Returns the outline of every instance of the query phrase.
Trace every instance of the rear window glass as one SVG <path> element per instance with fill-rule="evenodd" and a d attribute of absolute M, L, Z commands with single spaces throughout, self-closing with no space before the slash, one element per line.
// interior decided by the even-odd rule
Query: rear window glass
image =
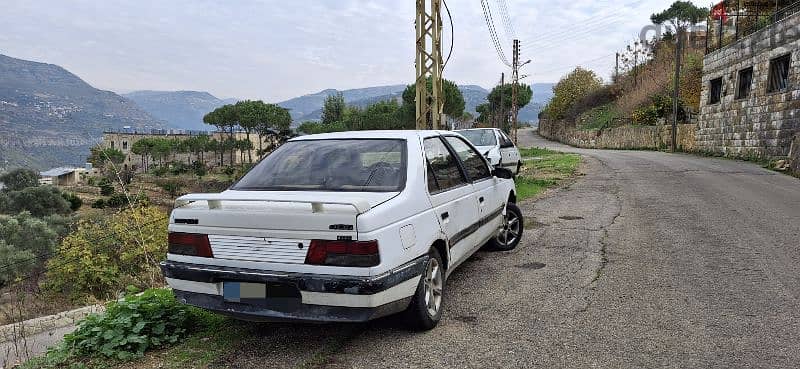
<path fill-rule="evenodd" d="M 493 130 L 468 130 L 464 131 L 459 131 L 458 133 L 465 137 L 468 140 L 475 146 L 495 146 L 497 142 L 495 134 Z"/>
<path fill-rule="evenodd" d="M 353 139 L 343 140 L 305 140 L 288 142 L 276 150 L 257 165 L 240 180 L 232 189 L 246 191 L 342 191 L 365 192 L 398 192 L 404 188 L 406 168 L 406 145 L 404 140 Z"/>

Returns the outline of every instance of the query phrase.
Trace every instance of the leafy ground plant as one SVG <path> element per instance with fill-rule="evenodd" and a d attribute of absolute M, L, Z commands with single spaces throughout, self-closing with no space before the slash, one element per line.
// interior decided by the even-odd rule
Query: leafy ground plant
<path fill-rule="evenodd" d="M 204 317 L 205 313 L 177 302 L 171 291 L 164 289 L 151 289 L 137 295 L 132 294 L 120 300 L 109 303 L 104 313 L 90 315 L 78 324 L 78 328 L 73 333 L 66 335 L 62 344 L 51 350 L 43 357 L 29 361 L 21 368 L 98 368 L 111 366 L 143 356 L 146 351 L 168 347 L 177 343 L 199 327 L 194 323 L 208 321 Z"/>

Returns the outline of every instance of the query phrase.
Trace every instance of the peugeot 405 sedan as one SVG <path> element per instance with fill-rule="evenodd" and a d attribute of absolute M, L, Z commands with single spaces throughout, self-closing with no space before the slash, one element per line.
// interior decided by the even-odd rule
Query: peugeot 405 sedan
<path fill-rule="evenodd" d="M 178 198 L 169 223 L 169 252 L 161 268 L 178 301 L 246 320 L 273 321 L 362 322 L 401 312 L 410 326 L 422 330 L 434 328 L 441 318 L 447 276 L 484 245 L 501 251 L 515 249 L 523 233 L 523 217 L 516 204 L 516 191 L 510 170 L 490 167 L 483 154 L 458 133 L 434 131 L 366 131 L 305 136 L 291 140 L 274 151 L 226 191 L 216 194 L 191 194 Z"/>
<path fill-rule="evenodd" d="M 521 154 L 511 139 L 501 129 L 491 128 L 476 128 L 471 129 L 456 131 L 469 140 L 489 161 L 492 166 L 497 167 L 503 167 L 512 171 L 516 174 L 518 174 L 522 166 Z"/>

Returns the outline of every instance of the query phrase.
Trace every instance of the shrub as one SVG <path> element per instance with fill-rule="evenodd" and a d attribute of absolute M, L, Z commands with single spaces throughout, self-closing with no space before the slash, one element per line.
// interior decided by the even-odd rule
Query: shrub
<path fill-rule="evenodd" d="M 62 195 L 61 191 L 57 188 L 52 186 L 41 186 L 39 187 L 29 187 L 19 191 L 13 191 L 0 193 L 0 213 L 13 214 L 19 213 L 27 211 L 36 217 L 42 217 L 55 214 L 68 214 L 72 212 L 71 205 Z"/>
<path fill-rule="evenodd" d="M 62 193 L 62 197 L 70 203 L 70 208 L 72 211 L 76 211 L 80 209 L 80 208 L 83 204 L 83 200 L 79 197 L 73 193 Z"/>
<path fill-rule="evenodd" d="M 95 201 L 94 201 L 91 206 L 93 208 L 102 209 L 106 207 L 105 200 L 103 199 L 99 199 Z"/>
<path fill-rule="evenodd" d="M 160 183 L 159 182 L 159 186 L 165 191 L 173 198 L 177 197 L 181 191 L 182 187 L 181 183 L 176 180 L 168 180 Z"/>
<path fill-rule="evenodd" d="M 552 119 L 560 119 L 564 118 L 568 110 L 578 101 L 590 93 L 602 87 L 602 81 L 595 72 L 578 67 L 565 77 L 560 80 L 557 85 L 553 88 L 554 96 L 545 108 L 547 116 Z"/>
<path fill-rule="evenodd" d="M 66 335 L 64 339 L 64 347 L 71 355 L 88 357 L 99 356 L 123 360 L 129 360 L 143 355 L 147 350 L 173 344 L 186 334 L 193 320 L 191 308 L 177 302 L 171 291 L 163 289 L 150 289 L 139 295 L 128 296 L 121 300 L 108 303 L 105 313 L 90 315 L 78 324 L 78 328 L 71 334 Z"/>
<path fill-rule="evenodd" d="M 105 206 L 111 208 L 121 208 L 132 204 L 145 205 L 149 204 L 150 202 L 149 198 L 145 194 L 141 193 L 137 195 L 120 193 L 118 193 L 111 196 L 105 200 Z"/>
<path fill-rule="evenodd" d="M 77 301 L 101 300 L 115 296 L 128 285 L 144 288 L 158 286 L 164 283 L 157 263 L 166 257 L 167 243 L 167 216 L 155 207 L 145 206 L 126 209 L 113 215 L 95 219 L 82 219 L 77 224 L 76 230 L 67 236 L 60 244 L 54 257 L 48 262 L 45 289 L 68 296 Z"/>
<path fill-rule="evenodd" d="M 53 251 L 56 245 L 58 234 L 46 221 L 32 217 L 29 213 L 25 212 L 15 216 L 0 216 L 0 265 L 4 266 L 0 271 L 0 287 L 12 281 L 25 275 L 38 265 L 39 267 Z"/>
<path fill-rule="evenodd" d="M 192 169 L 195 175 L 201 178 L 206 175 L 207 175 L 208 171 L 206 166 L 204 162 L 199 161 L 195 161 L 192 165 Z"/>
<path fill-rule="evenodd" d="M 99 187 L 101 191 L 101 195 L 106 196 L 110 196 L 116 191 L 110 181 L 106 178 L 104 178 L 96 185 Z"/>
<path fill-rule="evenodd" d="M 35 187 L 39 185 L 39 175 L 37 172 L 27 169 L 19 168 L 10 171 L 0 176 L 0 182 L 4 183 L 6 191 L 19 191 L 31 187 Z"/>

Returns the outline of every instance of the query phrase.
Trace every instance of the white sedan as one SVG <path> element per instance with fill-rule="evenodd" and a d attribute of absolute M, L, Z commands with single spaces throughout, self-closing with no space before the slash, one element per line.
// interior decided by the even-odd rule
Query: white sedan
<path fill-rule="evenodd" d="M 522 164 L 521 156 L 517 148 L 509 137 L 502 130 L 494 128 L 481 128 L 475 129 L 461 130 L 457 131 L 471 142 L 490 162 L 492 166 L 505 168 L 511 170 L 517 175 L 520 171 Z"/>
<path fill-rule="evenodd" d="M 462 137 L 454 132 L 426 131 L 364 131 L 305 136 L 291 140 L 269 155 L 227 191 L 216 194 L 190 194 L 177 199 L 169 224 L 169 252 L 161 268 L 178 301 L 247 320 L 278 320 L 344 322 L 365 321 L 396 313 L 405 312 L 409 324 L 418 329 L 432 329 L 441 319 L 446 277 L 486 243 L 496 250 L 511 250 L 517 246 L 523 233 L 523 216 L 515 203 L 517 197 L 511 171 L 501 168 L 491 169 L 481 152 Z"/>

